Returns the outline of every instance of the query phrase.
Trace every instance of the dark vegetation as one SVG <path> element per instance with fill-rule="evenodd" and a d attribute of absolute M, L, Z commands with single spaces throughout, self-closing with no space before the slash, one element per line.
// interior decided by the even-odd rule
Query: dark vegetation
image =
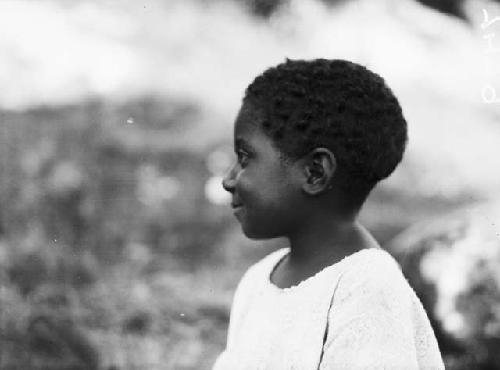
<path fill-rule="evenodd" d="M 463 6 L 466 0 L 414 0 L 426 6 L 448 15 L 450 15 L 466 21 L 467 17 L 464 11 Z M 258 17 L 267 18 L 287 4 L 289 0 L 245 0 L 244 2 L 250 11 L 252 13 Z M 322 0 L 325 4 L 334 5 L 356 0 Z M 499 2 L 499 0 L 491 0 L 495 2 Z"/>
<path fill-rule="evenodd" d="M 212 290 L 209 266 L 224 263 L 224 254 L 218 242 L 227 230 L 230 215 L 224 207 L 210 203 L 204 195 L 204 183 L 211 175 L 206 165 L 205 155 L 184 145 L 176 136 L 199 122 L 196 109 L 188 105 L 146 98 L 121 104 L 90 101 L 85 104 L 55 108 L 41 107 L 24 112 L 0 112 L 1 127 L 0 200 L 2 205 L 0 251 L 0 290 L 1 324 L 0 369 L 91 369 L 114 365 L 124 369 L 149 363 L 166 364 L 164 368 L 198 368 L 215 354 L 216 350 L 209 348 L 223 342 L 230 293 L 238 279 L 238 270 L 226 270 L 231 279 L 221 273 L 217 275 L 231 284 Z M 162 195 L 153 185 L 166 182 L 174 189 Z M 163 349 L 152 353 L 135 347 L 152 343 Z M 201 345 L 202 337 L 212 337 L 210 346 Z M 183 351 L 195 351 L 186 360 Z"/>

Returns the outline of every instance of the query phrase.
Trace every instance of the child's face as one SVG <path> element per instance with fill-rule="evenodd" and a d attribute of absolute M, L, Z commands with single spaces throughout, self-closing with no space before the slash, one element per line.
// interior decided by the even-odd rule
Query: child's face
<path fill-rule="evenodd" d="M 279 157 L 279 153 L 268 136 L 261 129 L 261 118 L 256 110 L 246 102 L 242 107 L 236 119 L 234 130 L 234 149 L 238 159 L 224 179 L 223 184 L 224 188 L 232 194 L 232 204 L 236 218 L 240 221 L 243 231 L 247 237 L 254 239 L 264 239 L 278 237 L 287 235 L 293 228 L 301 209 L 297 180 L 298 168 L 292 164 L 285 164 Z"/>

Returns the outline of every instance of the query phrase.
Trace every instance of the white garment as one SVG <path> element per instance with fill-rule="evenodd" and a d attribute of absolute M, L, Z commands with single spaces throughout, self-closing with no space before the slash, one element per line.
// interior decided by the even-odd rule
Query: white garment
<path fill-rule="evenodd" d="M 384 250 L 375 248 L 362 250 L 347 256 L 339 262 L 325 268 L 313 276 L 290 288 L 281 289 L 271 282 L 270 276 L 275 267 L 289 252 L 290 248 L 283 248 L 270 254 L 249 268 L 240 280 L 233 299 L 226 348 L 216 360 L 213 370 L 308 370 L 405 369 L 445 369 L 435 336 L 423 306 L 404 276 L 396 260 Z"/>

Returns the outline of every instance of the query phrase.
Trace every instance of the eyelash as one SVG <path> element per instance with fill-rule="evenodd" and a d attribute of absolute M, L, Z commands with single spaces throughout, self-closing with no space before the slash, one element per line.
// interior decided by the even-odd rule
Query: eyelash
<path fill-rule="evenodd" d="M 240 163 L 243 168 L 246 164 L 247 159 L 248 161 L 249 155 L 247 153 L 240 151 L 239 151 L 235 154 L 237 155 L 238 163 Z M 243 164 L 242 157 L 244 157 L 246 161 Z"/>

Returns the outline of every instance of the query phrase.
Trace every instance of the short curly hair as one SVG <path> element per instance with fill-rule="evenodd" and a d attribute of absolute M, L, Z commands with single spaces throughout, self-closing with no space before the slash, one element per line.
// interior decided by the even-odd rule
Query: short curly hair
<path fill-rule="evenodd" d="M 394 170 L 401 160 L 407 143 L 407 124 L 398 100 L 382 78 L 361 65 L 345 60 L 314 59 L 309 61 L 287 59 L 284 63 L 268 69 L 258 76 L 254 80 L 246 89 L 243 103 L 248 102 L 257 108 L 263 115 L 262 126 L 267 135 L 271 137 L 284 159 L 293 161 L 300 158 L 316 147 L 326 147 L 333 152 L 337 161 L 337 170 L 342 178 L 341 184 L 351 195 L 359 197 L 362 202 L 377 182 L 389 176 Z"/>

